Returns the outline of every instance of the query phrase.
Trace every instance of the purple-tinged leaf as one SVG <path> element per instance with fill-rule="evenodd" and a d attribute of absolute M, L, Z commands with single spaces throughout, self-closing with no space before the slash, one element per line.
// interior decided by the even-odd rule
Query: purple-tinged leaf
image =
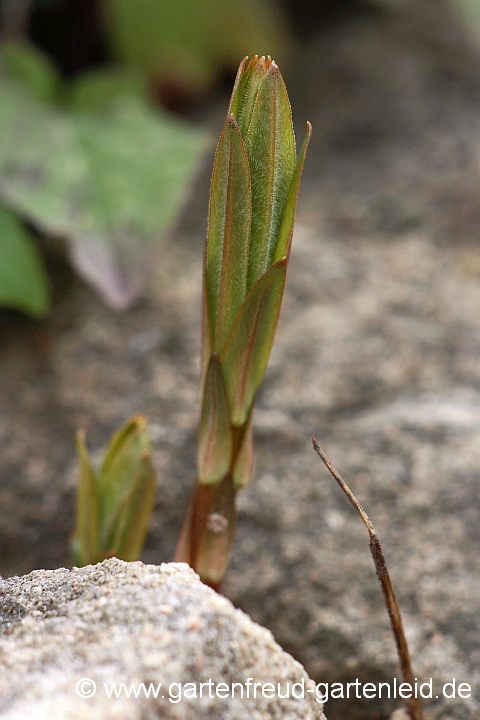
<path fill-rule="evenodd" d="M 232 454 L 232 437 L 229 416 L 229 409 L 222 369 L 217 355 L 212 355 L 207 370 L 204 384 L 201 417 L 198 430 L 197 449 L 197 476 L 200 483 L 205 484 L 217 483 L 222 480 L 229 470 Z"/>
<path fill-rule="evenodd" d="M 203 582 L 213 587 L 217 587 L 225 575 L 234 535 L 236 522 L 235 503 L 235 490 L 230 473 L 216 486 L 199 486 L 202 490 L 213 491 L 209 494 L 197 492 L 198 507 L 199 513 L 193 518 L 192 529 L 192 536 L 195 548 L 194 557 L 195 568 Z"/>
<path fill-rule="evenodd" d="M 202 395 L 205 377 L 207 371 L 210 357 L 212 350 L 211 332 L 210 328 L 208 310 L 207 285 L 207 276 L 206 247 L 205 245 L 203 268 L 202 302 L 201 345 L 200 368 L 200 392 Z"/>
<path fill-rule="evenodd" d="M 251 121 L 257 95 L 260 86 L 263 81 L 272 63 L 271 57 L 266 58 L 256 55 L 248 63 L 248 57 L 243 60 L 239 68 L 231 98 L 228 113 L 236 118 L 241 134 L 245 138 Z"/>
<path fill-rule="evenodd" d="M 246 136 L 246 146 L 251 173 L 252 193 L 252 225 L 249 254 L 248 275 L 248 289 L 252 287 L 272 264 L 275 255 L 278 235 L 296 163 L 295 141 L 292 123 L 291 109 L 285 85 L 276 63 L 272 62 L 258 90 L 252 116 Z"/>
<path fill-rule="evenodd" d="M 291 244 L 296 212 L 296 206 L 302 173 L 307 152 L 308 145 L 311 137 L 312 129 L 311 124 L 307 121 L 305 138 L 298 158 L 294 174 L 292 179 L 286 204 L 280 227 L 278 233 L 278 238 L 274 260 L 277 261 L 285 257 L 289 258 Z"/>
<path fill-rule="evenodd" d="M 251 222 L 251 197 L 250 174 L 244 143 L 233 115 L 227 119 L 217 147 L 213 170 L 209 209 L 208 237 L 207 242 L 207 296 L 212 345 L 213 351 L 223 345 L 227 337 L 234 319 L 244 300 L 246 293 L 249 243 Z"/>
<path fill-rule="evenodd" d="M 73 264 L 111 306 L 119 310 L 130 305 L 145 292 L 146 280 L 157 258 L 166 234 L 170 231 L 187 193 L 200 159 L 209 142 L 205 131 L 151 108 L 137 92 L 126 93 L 112 80 L 112 93 L 105 105 L 78 108 L 78 101 L 73 109 L 47 102 L 48 80 L 40 66 L 33 74 L 30 59 L 22 63 L 20 75 L 3 62 L 0 72 L 0 200 L 43 233 L 67 240 Z M 82 96 L 98 95 L 98 79 L 91 75 L 81 80 Z M 27 80 L 35 81 L 39 93 L 29 87 Z"/>
<path fill-rule="evenodd" d="M 257 391 L 266 369 L 273 342 L 283 294 L 286 274 L 286 258 L 271 267 L 260 279 L 250 291 L 237 317 L 228 340 L 220 354 L 230 408 L 230 418 L 233 425 L 240 426 L 246 422 Z"/>

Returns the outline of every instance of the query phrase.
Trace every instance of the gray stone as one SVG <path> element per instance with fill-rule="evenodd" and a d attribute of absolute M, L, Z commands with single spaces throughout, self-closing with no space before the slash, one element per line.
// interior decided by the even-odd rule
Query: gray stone
<path fill-rule="evenodd" d="M 256 625 L 242 612 L 234 609 L 230 602 L 202 584 L 192 570 L 183 564 L 144 565 L 111 559 L 95 566 L 72 570 L 36 571 L 26 576 L 3 580 L 0 585 L 0 716 L 6 720 L 80 720 L 153 720 L 182 719 L 325 720 L 315 693 L 315 687 L 301 666 L 277 645 L 269 631 Z M 134 686 L 138 697 L 110 697 L 112 684 Z M 147 698 L 140 683 L 158 694 Z M 277 686 L 281 695 L 291 697 L 277 698 Z M 254 691 L 252 682 L 261 683 Z"/>

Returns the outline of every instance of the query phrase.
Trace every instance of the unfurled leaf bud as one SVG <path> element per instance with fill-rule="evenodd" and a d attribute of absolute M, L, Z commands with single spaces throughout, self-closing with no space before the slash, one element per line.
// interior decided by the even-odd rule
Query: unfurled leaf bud
<path fill-rule="evenodd" d="M 72 547 L 77 565 L 93 564 L 112 556 L 128 561 L 137 560 L 142 549 L 154 503 L 155 491 L 155 477 L 151 461 L 151 449 L 146 420 L 140 415 L 134 417 L 119 430 L 112 439 L 98 473 L 92 468 L 85 445 L 83 431 L 77 434 L 77 451 L 80 462 L 80 476 L 77 491 L 77 525 Z"/>
<path fill-rule="evenodd" d="M 238 71 L 223 131 L 217 147 L 212 175 L 204 279 L 204 370 L 202 419 L 207 413 L 206 408 L 216 407 L 214 399 L 209 395 L 220 387 L 222 374 L 228 405 L 229 420 L 232 428 L 242 428 L 250 416 L 256 394 L 266 369 L 273 342 L 283 294 L 300 179 L 311 132 L 309 123 L 303 147 L 297 160 L 291 110 L 284 81 L 276 64 L 269 58 L 255 56 L 250 62 L 245 58 Z M 204 448 L 208 447 L 211 461 L 208 473 L 199 472 L 200 482 L 220 482 L 232 450 L 225 440 L 227 432 L 224 428 L 216 437 L 210 423 L 207 432 L 205 423 L 200 423 L 197 466 L 203 467 Z M 211 352 L 218 356 L 215 388 L 207 379 Z"/>
<path fill-rule="evenodd" d="M 245 58 L 240 65 L 223 130 L 215 154 L 209 204 L 208 230 L 204 258 L 202 353 L 202 406 L 197 445 L 197 481 L 174 559 L 191 563 L 206 583 L 218 588 L 226 569 L 235 525 L 235 492 L 249 482 L 253 467 L 252 416 L 255 397 L 264 375 L 273 343 L 283 295 L 295 217 L 298 190 L 311 132 L 309 122 L 303 146 L 297 159 L 291 109 L 284 81 L 276 64 L 269 58 L 254 56 L 250 62 Z"/>

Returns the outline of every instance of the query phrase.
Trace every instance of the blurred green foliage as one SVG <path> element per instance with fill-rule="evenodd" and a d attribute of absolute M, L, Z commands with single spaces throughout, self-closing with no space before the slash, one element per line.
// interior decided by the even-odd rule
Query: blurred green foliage
<path fill-rule="evenodd" d="M 209 140 L 205 131 L 150 107 L 143 78 L 124 70 L 102 70 L 83 76 L 70 85 L 63 84 L 53 65 L 38 51 L 29 45 L 3 44 L 0 49 L 0 200 L 45 234 L 67 239 L 72 260 L 78 271 L 91 282 L 111 305 L 118 308 L 127 307 L 142 291 L 152 255 L 163 234 L 173 221 L 185 194 L 187 185 Z M 2 264 L 8 262 L 1 243 L 0 250 Z"/>
<path fill-rule="evenodd" d="M 30 235 L 25 229 L 20 221 L 9 211 L 0 205 L 0 305 L 18 309 L 36 317 L 42 317 L 49 309 L 49 296 L 48 283 L 42 259 Z"/>
<path fill-rule="evenodd" d="M 118 56 L 134 67 L 140 68 L 149 75 L 172 81 L 184 88 L 198 92 L 211 84 L 222 66 L 237 68 L 239 59 L 253 52 L 273 56 L 280 63 L 284 63 L 292 41 L 277 3 L 270 0 L 203 0 L 199 3 L 188 0 L 102 0 L 107 20 L 106 27 Z"/>

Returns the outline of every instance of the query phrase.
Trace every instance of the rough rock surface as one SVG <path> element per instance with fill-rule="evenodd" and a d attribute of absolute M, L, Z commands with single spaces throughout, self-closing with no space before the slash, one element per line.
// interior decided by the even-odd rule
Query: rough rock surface
<path fill-rule="evenodd" d="M 219 719 L 325 720 L 315 694 L 315 687 L 301 666 L 276 644 L 270 632 L 258 626 L 227 600 L 202 584 L 190 568 L 180 564 L 149 566 L 112 559 L 95 566 L 72 570 L 36 571 L 26 576 L 14 578 L 0 582 L 0 716 L 6 720 L 78 720 L 83 717 L 90 720 Z M 134 686 L 138 697 L 110 697 L 112 684 Z M 253 698 L 253 685 L 247 686 L 248 677 L 261 684 L 272 683 L 267 689 L 258 686 Z M 141 684 L 157 692 L 157 699 L 138 691 Z M 244 697 L 238 685 L 230 697 L 232 683 L 242 683 Z M 275 697 L 278 684 L 283 697 Z"/>
<path fill-rule="evenodd" d="M 468 720 L 480 717 L 480 556 L 478 552 L 480 537 L 480 64 L 459 40 L 452 23 L 444 21 L 445 34 L 428 36 L 413 12 L 409 20 L 382 15 L 353 21 L 320 38 L 302 58 L 302 66 L 287 79 L 300 136 L 304 119 L 312 120 L 314 132 L 305 171 L 283 310 L 268 373 L 257 403 L 255 425 L 257 471 L 254 482 L 240 494 L 237 539 L 224 593 L 258 622 L 272 630 L 279 643 L 303 663 L 317 681 L 391 680 L 398 672 L 394 646 L 373 569 L 364 528 L 311 449 L 312 432 L 355 491 L 378 531 L 403 611 L 418 678 L 433 679 L 436 696 L 426 704 L 427 720 Z M 68 538 L 72 528 L 75 473 L 73 438 L 77 426 L 86 426 L 88 444 L 94 451 L 106 443 L 110 433 L 134 411 L 146 412 L 153 432 L 158 480 L 157 505 L 143 559 L 154 564 L 171 559 L 195 472 L 195 435 L 198 416 L 198 373 L 201 266 L 211 158 L 176 236 L 164 250 L 148 300 L 122 316 L 107 310 L 77 279 L 58 285 L 54 312 L 42 327 L 6 314 L 1 316 L 0 382 L 0 573 L 9 574 L 68 564 Z M 385 720 L 401 702 L 372 700 L 328 702 L 327 716 Z M 472 699 L 443 699 L 441 687 L 453 678 L 472 684 Z M 220 132 L 226 100 L 214 122 Z"/>

